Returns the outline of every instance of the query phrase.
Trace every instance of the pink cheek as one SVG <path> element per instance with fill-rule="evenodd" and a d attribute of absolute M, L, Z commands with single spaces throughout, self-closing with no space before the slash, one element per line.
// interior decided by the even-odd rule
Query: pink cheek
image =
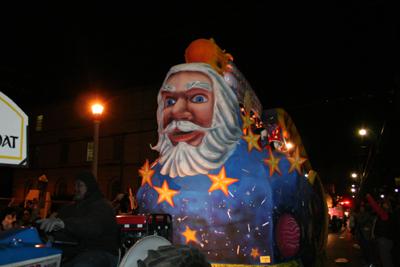
<path fill-rule="evenodd" d="M 197 123 L 201 125 L 203 127 L 210 127 L 212 123 L 213 113 L 213 112 L 209 107 L 205 107 L 203 108 L 192 112 L 196 114 L 194 117 L 196 118 Z"/>

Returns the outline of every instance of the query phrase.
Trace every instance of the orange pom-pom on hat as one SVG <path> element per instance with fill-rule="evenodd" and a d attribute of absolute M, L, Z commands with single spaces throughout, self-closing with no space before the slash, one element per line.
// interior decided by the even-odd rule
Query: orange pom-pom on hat
<path fill-rule="evenodd" d="M 224 75 L 224 72 L 232 72 L 231 66 L 228 62 L 228 58 L 233 61 L 233 57 L 229 53 L 225 53 L 225 50 L 221 50 L 216 44 L 213 38 L 208 39 L 210 40 L 204 39 L 198 39 L 192 42 L 188 47 L 185 52 L 185 57 L 186 63 L 194 63 L 199 62 L 206 63 L 212 66 L 219 74 Z"/>

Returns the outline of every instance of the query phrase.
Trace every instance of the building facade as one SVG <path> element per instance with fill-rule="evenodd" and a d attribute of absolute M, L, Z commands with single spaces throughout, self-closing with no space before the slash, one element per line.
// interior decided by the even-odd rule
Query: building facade
<path fill-rule="evenodd" d="M 53 198 L 73 195 L 73 187 L 74 179 L 79 172 L 92 170 L 94 127 L 94 117 L 91 108 L 95 101 L 94 97 L 82 97 L 73 100 L 41 106 L 37 106 L 26 111 L 29 117 L 29 167 L 15 169 L 14 176 L 13 192 L 16 199 L 25 199 L 30 189 L 39 189 L 41 194 L 48 191 Z M 136 192 L 141 183 L 138 171 L 148 158 L 151 163 L 158 157 L 158 153 L 150 148 L 150 144 L 155 146 L 158 140 L 156 115 L 158 86 L 124 90 L 111 93 L 105 96 L 96 96 L 104 107 L 104 111 L 98 118 L 100 122 L 99 132 L 97 180 L 102 191 L 109 200 L 113 200 L 118 193 L 124 193 L 129 188 Z"/>

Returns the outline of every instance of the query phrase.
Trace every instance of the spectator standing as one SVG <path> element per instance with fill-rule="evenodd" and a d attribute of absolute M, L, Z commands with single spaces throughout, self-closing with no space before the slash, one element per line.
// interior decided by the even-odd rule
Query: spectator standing
<path fill-rule="evenodd" d="M 392 215 L 392 208 L 389 200 L 385 199 L 382 204 L 382 207 L 380 207 L 371 195 L 367 194 L 367 198 L 373 209 L 377 212 L 377 216 L 374 228 L 374 236 L 377 241 L 381 263 L 383 267 L 394 267 L 393 262 L 392 256 L 394 228 L 394 223 Z"/>
<path fill-rule="evenodd" d="M 120 206 L 121 214 L 124 215 L 128 215 L 126 214 L 133 215 L 137 215 L 138 213 L 138 204 L 135 196 L 132 192 L 131 188 L 129 188 L 125 194 L 123 196 L 120 202 Z"/>
<path fill-rule="evenodd" d="M 356 236 L 362 251 L 364 261 L 366 266 L 370 266 L 376 262 L 375 255 L 375 251 L 374 244 L 372 240 L 372 231 L 374 220 L 372 214 L 372 210 L 370 204 L 363 204 L 360 208 L 360 210 L 357 215 L 357 219 Z"/>
<path fill-rule="evenodd" d="M 355 235 L 357 226 L 357 213 L 359 213 L 360 209 L 360 204 L 357 202 L 352 209 L 352 210 L 349 217 L 350 217 L 349 222 L 350 233 L 353 235 Z"/>

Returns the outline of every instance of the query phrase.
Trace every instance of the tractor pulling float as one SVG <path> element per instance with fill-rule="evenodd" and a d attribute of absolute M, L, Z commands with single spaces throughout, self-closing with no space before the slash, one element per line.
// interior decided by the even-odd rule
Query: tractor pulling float
<path fill-rule="evenodd" d="M 312 168 L 298 132 L 290 116 L 281 108 L 264 110 L 255 93 L 243 75 L 232 62 L 233 58 L 218 47 L 213 39 L 200 39 L 193 42 L 185 52 L 186 63 L 172 67 L 163 84 L 158 97 L 159 142 L 153 149 L 160 152 L 160 158 L 151 164 L 147 161 L 139 171 L 143 181 L 137 193 L 140 212 L 149 215 L 129 216 L 116 216 L 120 227 L 120 244 L 121 258 L 119 266 L 159 267 L 164 266 L 191 267 L 200 266 L 226 267 L 269 266 L 300 266 L 313 267 L 320 266 L 328 236 L 329 218 L 323 186 L 318 175 Z M 24 234 L 37 230 L 28 228 L 0 235 L 0 266 L 58 266 L 60 261 L 55 258 L 49 262 L 47 257 L 61 255 L 59 250 L 40 243 L 38 238 L 25 240 Z M 177 116 L 174 108 L 180 106 L 182 101 L 193 111 L 203 105 L 207 107 L 196 115 L 212 121 L 204 127 L 196 126 L 193 131 L 186 125 L 169 130 L 170 117 Z M 15 257 L 15 251 L 22 248 L 27 250 L 42 249 L 43 255 L 24 253 L 24 257 Z M 200 144 L 191 141 L 204 138 Z"/>

